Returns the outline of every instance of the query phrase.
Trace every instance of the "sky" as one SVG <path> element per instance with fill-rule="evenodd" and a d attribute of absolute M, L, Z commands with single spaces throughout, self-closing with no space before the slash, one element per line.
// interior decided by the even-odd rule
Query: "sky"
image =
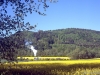
<path fill-rule="evenodd" d="M 36 26 L 35 31 L 40 30 L 46 31 L 47 30 L 65 29 L 68 28 L 76 28 L 89 29 L 93 30 L 100 31 L 100 0 L 58 0 L 58 2 L 56 3 L 49 3 L 48 1 L 49 8 L 46 9 L 46 11 L 43 11 L 43 8 L 39 9 L 41 11 L 45 13 L 46 15 L 47 16 L 42 16 L 35 12 L 32 13 L 34 14 L 28 14 L 27 18 L 26 16 L 25 18 L 25 22 L 30 22 L 31 25 L 35 25 L 36 23 L 37 27 Z"/>

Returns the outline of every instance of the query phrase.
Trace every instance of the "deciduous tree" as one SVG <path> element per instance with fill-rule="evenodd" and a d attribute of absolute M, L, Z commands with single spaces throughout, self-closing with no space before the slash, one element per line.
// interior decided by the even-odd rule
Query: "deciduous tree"
<path fill-rule="evenodd" d="M 49 2 L 55 2 L 58 0 L 0 0 L 0 37 L 4 39 L 2 40 L 6 39 L 4 38 L 7 37 L 11 35 L 12 35 L 12 31 L 15 32 L 28 30 L 33 29 L 37 26 L 35 25 L 31 25 L 29 22 L 25 23 L 24 21 L 24 17 L 28 16 L 27 15 L 27 13 L 33 14 L 32 13 L 34 12 L 39 13 L 37 14 L 45 16 L 46 14 L 39 10 L 41 7 L 45 10 L 49 7 L 47 4 Z M 0 45 L 0 51 L 3 47 L 4 48 L 6 49 L 4 49 L 6 53 L 8 50 L 8 53 L 10 49 L 12 51 L 9 53 L 14 52 L 12 48 L 12 46 L 16 46 L 13 44 L 16 44 L 11 42 L 13 41 L 14 43 L 14 40 L 6 40 L 6 42 L 4 41 L 1 41 L 4 43 Z M 11 13 L 9 16 L 8 11 L 9 10 L 8 7 L 10 7 L 13 9 L 9 11 L 12 11 L 14 14 L 11 15 Z M 23 39 L 19 36 L 17 35 L 15 36 L 19 38 L 19 40 L 20 42 L 20 39 Z M 5 53 L 6 55 L 4 56 L 8 55 L 6 56 L 9 57 L 9 54 Z M 4 51 L 2 51 L 0 52 L 4 54 Z M 6 44 L 7 48 L 7 50 L 5 47 Z M 14 56 L 13 55 L 11 56 L 10 57 L 10 58 Z M 9 45 L 9 47 L 7 46 Z M 8 43 L 9 41 L 9 44 Z"/>

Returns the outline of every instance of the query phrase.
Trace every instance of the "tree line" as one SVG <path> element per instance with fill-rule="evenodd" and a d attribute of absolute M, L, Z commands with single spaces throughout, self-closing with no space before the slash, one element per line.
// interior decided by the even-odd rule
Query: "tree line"
<path fill-rule="evenodd" d="M 22 43 L 23 48 L 20 48 L 18 51 L 17 57 L 18 56 L 33 56 L 33 55 L 32 51 L 26 48 L 25 46 L 25 42 L 27 41 L 31 41 L 33 43 L 31 43 L 35 48 L 36 49 L 38 50 L 37 56 L 69 56 L 73 58 L 74 59 L 84 59 L 100 57 L 100 32 L 98 31 L 89 30 L 85 29 L 72 28 L 69 28 L 65 29 L 51 30 L 45 31 L 39 30 L 38 32 L 34 32 L 28 31 L 18 32 L 10 37 L 10 38 L 13 37 L 13 39 L 15 35 L 19 33 L 22 36 L 19 36 L 24 38 L 20 41 L 20 46 Z M 17 38 L 12 41 L 16 41 L 18 42 Z"/>

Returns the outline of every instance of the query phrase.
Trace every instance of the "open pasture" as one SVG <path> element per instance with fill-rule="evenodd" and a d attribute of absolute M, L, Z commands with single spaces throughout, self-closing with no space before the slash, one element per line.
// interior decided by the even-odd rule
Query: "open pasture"
<path fill-rule="evenodd" d="M 100 59 L 85 59 L 81 60 L 67 60 L 59 61 L 61 60 L 57 61 L 59 60 L 55 61 L 57 60 L 53 61 L 49 60 L 50 61 L 34 61 L 24 62 L 20 62 L 10 65 L 8 64 L 0 65 L 0 74 L 5 75 L 27 75 L 25 74 L 30 75 L 100 75 Z"/>

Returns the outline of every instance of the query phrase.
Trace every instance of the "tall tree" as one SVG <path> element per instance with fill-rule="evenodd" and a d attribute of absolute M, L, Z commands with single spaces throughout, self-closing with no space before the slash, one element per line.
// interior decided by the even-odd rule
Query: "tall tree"
<path fill-rule="evenodd" d="M 8 35 L 12 33 L 12 30 L 17 31 L 15 32 L 23 30 L 28 30 L 33 28 L 37 26 L 35 25 L 31 25 L 28 21 L 25 25 L 24 21 L 24 17 L 27 16 L 27 12 L 28 13 L 32 14 L 33 11 L 39 14 L 40 15 L 41 15 L 45 16 L 46 14 L 41 12 L 39 9 L 41 7 L 43 7 L 44 11 L 45 10 L 50 6 L 47 5 L 47 1 L 54 2 L 58 1 L 56 0 L 0 0 L 0 36 L 4 36 L 3 37 Z M 13 13 L 13 17 L 12 15 L 8 15 L 7 12 L 8 12 L 7 8 L 10 4 L 10 8 L 11 7 L 14 14 Z"/>
<path fill-rule="evenodd" d="M 28 30 L 33 29 L 37 26 L 35 25 L 31 25 L 29 22 L 25 23 L 24 21 L 24 17 L 28 16 L 27 15 L 27 13 L 33 14 L 31 13 L 34 12 L 35 12 L 39 14 L 40 15 L 41 15 L 45 16 L 46 14 L 41 12 L 39 9 L 40 7 L 44 7 L 43 8 L 45 11 L 49 6 L 47 5 L 47 1 L 51 2 L 55 2 L 58 0 L 0 0 L 0 37 L 4 38 L 2 42 L 0 45 L 0 50 L 3 48 L 5 48 L 5 44 L 7 47 L 7 49 L 3 49 L 5 50 L 0 52 L 3 53 L 5 56 L 4 52 L 6 52 L 10 50 L 12 51 L 10 52 L 14 52 L 12 48 L 12 46 L 17 46 L 12 44 L 16 44 L 11 42 L 13 41 L 10 39 L 11 40 L 6 40 L 7 41 L 6 43 L 4 39 L 9 36 L 12 35 L 12 31 L 15 32 Z M 9 5 L 12 9 L 13 14 L 14 13 L 13 15 L 9 15 L 8 13 L 8 9 Z M 18 37 L 19 41 L 21 40 L 19 39 L 23 39 L 18 35 L 15 36 Z M 10 56 L 11 57 L 14 57 L 12 56 L 14 55 Z M 8 41 L 9 43 L 9 44 L 8 46 Z M 10 55 L 6 54 L 7 55 L 9 56 Z"/>

